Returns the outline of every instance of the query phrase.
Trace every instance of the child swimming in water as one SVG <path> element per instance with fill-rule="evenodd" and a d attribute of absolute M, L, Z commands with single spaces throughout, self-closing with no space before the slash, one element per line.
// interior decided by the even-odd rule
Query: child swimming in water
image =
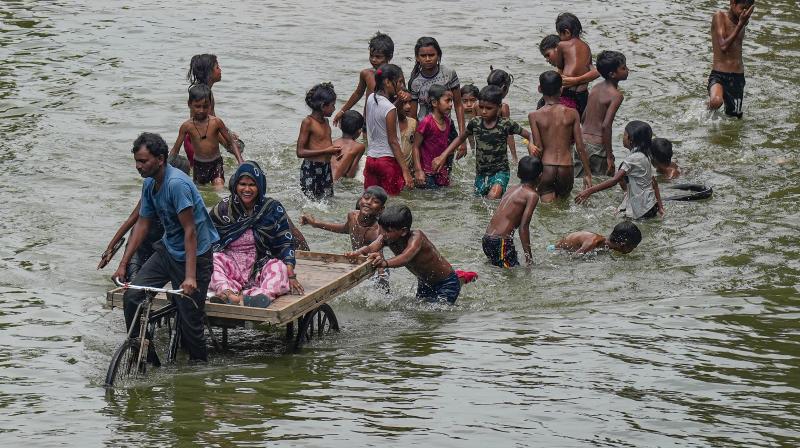
<path fill-rule="evenodd" d="M 332 158 L 331 161 L 334 182 L 343 177 L 354 178 L 358 168 L 360 160 L 365 151 L 365 145 L 356 141 L 361 134 L 362 129 L 364 125 L 364 117 L 357 111 L 349 110 L 343 114 L 341 122 L 342 137 L 333 141 L 333 146 L 341 146 L 341 158 Z"/>
<path fill-rule="evenodd" d="M 388 268 L 405 267 L 418 278 L 417 298 L 431 302 L 445 300 L 452 304 L 457 300 L 461 289 L 461 281 L 451 265 L 439 252 L 422 230 L 411 230 L 412 216 L 410 209 L 403 204 L 387 207 L 378 219 L 380 230 L 380 237 L 371 244 L 345 255 L 350 256 L 368 255 L 374 268 Z M 396 255 L 392 258 L 386 260 L 382 254 L 383 247 L 388 247 Z"/>
<path fill-rule="evenodd" d="M 423 117 L 416 129 L 414 137 L 413 151 L 415 178 L 417 186 L 425 188 L 434 188 L 449 186 L 451 163 L 441 163 L 434 168 L 433 161 L 443 153 L 447 148 L 453 124 L 449 117 L 453 104 L 452 92 L 442 85 L 434 84 L 428 88 L 427 97 L 430 102 L 431 113 Z M 465 140 L 461 139 L 459 145 Z"/>
<path fill-rule="evenodd" d="M 629 253 L 636 248 L 641 241 L 642 237 L 641 232 L 635 224 L 629 221 L 625 221 L 616 225 L 611 234 L 607 237 L 595 233 L 584 231 L 571 233 L 560 240 L 555 244 L 555 248 L 579 254 L 583 254 L 600 249 L 604 249 L 613 250 L 625 254 Z"/>
<path fill-rule="evenodd" d="M 677 164 L 672 160 L 673 154 L 673 146 L 671 142 L 664 138 L 654 138 L 651 147 L 652 163 L 655 168 L 657 173 L 667 179 L 674 179 L 680 176 L 680 170 Z"/>
<path fill-rule="evenodd" d="M 461 94 L 462 104 L 464 111 L 465 123 L 469 123 L 472 118 L 480 117 L 480 112 L 478 107 L 479 101 L 478 102 L 479 90 L 474 84 L 466 84 L 461 89 Z M 469 136 L 467 140 L 471 149 L 476 150 L 474 136 Z"/>
<path fill-rule="evenodd" d="M 358 202 L 358 209 L 348 213 L 344 223 L 335 223 L 320 221 L 309 215 L 301 215 L 300 224 L 340 234 L 349 234 L 353 251 L 373 243 L 380 235 L 378 219 L 383 212 L 388 196 L 384 189 L 378 186 L 370 186 L 364 192 Z"/>
<path fill-rule="evenodd" d="M 611 179 L 580 192 L 575 199 L 575 203 L 585 203 L 592 194 L 612 187 L 623 181 L 626 186 L 626 195 L 618 210 L 633 219 L 645 219 L 654 217 L 658 214 L 663 216 L 664 210 L 657 181 L 653 175 L 651 161 L 652 129 L 647 123 L 640 121 L 632 121 L 626 126 L 623 138 L 623 145 L 632 152 L 622 163 L 618 171 Z"/>
<path fill-rule="evenodd" d="M 183 123 L 179 129 L 178 137 L 169 154 L 170 159 L 176 157 L 188 133 L 190 137 L 194 153 L 194 160 L 193 179 L 196 184 L 202 185 L 210 183 L 217 189 L 224 189 L 224 177 L 223 160 L 219 150 L 220 143 L 222 139 L 232 142 L 233 154 L 238 164 L 242 164 L 243 160 L 238 148 L 238 144 L 231 136 L 227 128 L 221 119 L 210 114 L 211 96 L 211 89 L 203 84 L 196 84 L 189 89 L 188 105 L 191 113 L 191 118 Z"/>
<path fill-rule="evenodd" d="M 502 99 L 503 99 L 500 111 L 500 117 L 510 119 L 510 107 L 508 103 L 505 99 L 508 94 L 510 86 L 513 82 L 513 76 L 512 76 L 503 70 L 495 69 L 490 64 L 490 73 L 487 78 L 487 85 L 492 86 L 496 86 L 500 88 L 502 92 Z M 511 156 L 511 160 L 514 164 L 518 164 L 518 159 L 514 137 L 512 134 L 507 137 L 507 146 Z"/>
<path fill-rule="evenodd" d="M 479 106 L 481 117 L 474 118 L 468 123 L 466 133 L 460 135 L 448 146 L 446 150 L 432 161 L 431 168 L 435 172 L 443 168 L 453 152 L 460 145 L 470 136 L 474 136 L 476 143 L 476 176 L 474 184 L 475 194 L 485 196 L 489 199 L 498 199 L 503 196 L 510 178 L 510 170 L 507 149 L 507 138 L 516 135 L 521 135 L 529 141 L 529 153 L 537 150 L 530 141 L 532 140 L 531 133 L 515 122 L 501 116 L 502 91 L 500 87 L 491 85 L 482 89 L 479 96 Z"/>
<path fill-rule="evenodd" d="M 513 239 L 514 231 L 518 229 L 527 266 L 532 263 L 532 258 L 529 229 L 531 220 L 539 198 L 536 188 L 543 167 L 541 161 L 537 157 L 525 156 L 519 161 L 517 174 L 521 181 L 519 185 L 512 187 L 504 196 L 493 216 L 482 239 L 482 245 L 484 253 L 492 264 L 499 267 L 508 268 L 519 265 Z"/>
<path fill-rule="evenodd" d="M 363 69 L 359 74 L 359 78 L 357 86 L 355 90 L 347 101 L 333 119 L 333 125 L 338 126 L 343 117 L 344 113 L 348 111 L 366 94 L 367 98 L 375 89 L 375 84 L 374 73 L 383 64 L 390 63 L 393 57 L 394 47 L 394 43 L 390 36 L 389 36 L 378 31 L 369 41 L 369 60 L 371 67 Z"/>
<path fill-rule="evenodd" d="M 313 112 L 302 121 L 296 146 L 296 154 L 298 158 L 302 158 L 300 184 L 303 193 L 310 199 L 319 200 L 332 197 L 334 193 L 333 186 L 333 175 L 330 161 L 332 156 L 341 157 L 342 145 L 334 145 L 331 138 L 331 129 L 327 118 L 331 116 L 335 107 L 336 96 L 332 83 L 322 83 L 315 86 L 306 93 L 305 102 Z"/>
<path fill-rule="evenodd" d="M 612 130 L 615 117 L 624 97 L 618 86 L 619 82 L 628 79 L 628 70 L 625 57 L 622 53 L 611 51 L 602 51 L 597 58 L 597 68 L 605 80 L 595 85 L 591 90 L 583 117 L 583 124 L 582 128 L 592 175 L 607 176 L 612 176 L 615 171 L 614 157 L 612 143 Z M 581 177 L 583 173 L 583 165 L 575 162 L 574 169 L 574 177 Z"/>
<path fill-rule="evenodd" d="M 547 203 L 562 198 L 568 197 L 573 187 L 574 180 L 573 171 L 573 152 L 571 147 L 574 141 L 584 169 L 584 188 L 590 187 L 592 178 L 587 154 L 583 141 L 579 115 L 576 110 L 560 103 L 561 75 L 554 71 L 548 71 L 540 75 L 539 91 L 543 94 L 545 102 L 543 107 L 529 114 L 529 120 L 536 149 L 531 155 L 540 156 L 544 165 L 541 179 L 538 186 L 538 191 L 542 201 Z"/>
<path fill-rule="evenodd" d="M 754 0 L 730 0 L 729 9 L 725 11 L 717 11 L 712 18 L 711 30 L 712 38 L 713 60 L 712 70 L 708 80 L 708 89 L 709 93 L 708 106 L 709 110 L 716 110 L 725 104 L 725 114 L 741 119 L 743 115 L 742 110 L 745 82 L 744 69 L 742 58 L 742 44 L 747 26 L 754 10 Z"/>

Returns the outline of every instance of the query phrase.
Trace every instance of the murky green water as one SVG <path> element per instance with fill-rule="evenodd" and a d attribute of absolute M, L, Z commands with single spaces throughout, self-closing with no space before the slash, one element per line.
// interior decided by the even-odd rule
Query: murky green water
<path fill-rule="evenodd" d="M 799 218 L 798 116 L 800 17 L 795 0 L 759 1 L 745 44 L 748 81 L 744 121 L 709 119 L 702 106 L 710 60 L 708 30 L 711 13 L 727 1 L 590 1 L 330 2 L 197 2 L 27 1 L 0 1 L 0 283 L 0 445 L 229 446 L 241 445 L 380 446 L 792 446 L 800 445 Z M 517 77 L 509 98 L 514 118 L 522 120 L 538 98 L 533 91 L 537 75 L 547 68 L 536 46 L 563 9 L 582 17 L 592 49 L 623 50 L 632 69 L 617 122 L 618 159 L 624 155 L 618 132 L 631 118 L 651 122 L 657 134 L 672 139 L 687 180 L 713 184 L 717 195 L 707 203 L 669 204 L 664 220 L 643 224 L 644 242 L 631 256 L 593 256 L 575 259 L 547 254 L 544 247 L 566 232 L 583 229 L 607 232 L 616 221 L 611 212 L 620 199 L 618 190 L 597 195 L 589 208 L 567 205 L 540 207 L 533 223 L 536 267 L 504 272 L 486 266 L 479 241 L 495 204 L 471 197 L 472 158 L 458 163 L 455 187 L 443 192 L 406 192 L 398 199 L 413 207 L 416 226 L 425 230 L 452 263 L 482 275 L 452 309 L 429 309 L 413 301 L 414 281 L 406 271 L 394 272 L 392 298 L 376 296 L 363 286 L 334 301 L 343 331 L 294 355 L 286 354 L 278 333 L 243 331 L 233 335 L 234 348 L 201 367 L 178 365 L 106 396 L 101 384 L 112 351 L 123 335 L 121 313 L 101 308 L 110 270 L 95 272 L 98 255 L 136 200 L 141 184 L 130 155 L 130 143 L 141 130 L 161 132 L 170 144 L 186 114 L 184 77 L 191 54 L 208 51 L 219 55 L 224 80 L 214 88 L 218 114 L 247 141 L 247 153 L 272 171 L 270 192 L 292 210 L 335 219 L 352 207 L 360 188 L 353 182 L 340 186 L 330 205 L 308 204 L 299 193 L 293 143 L 305 109 L 303 93 L 316 82 L 332 80 L 343 101 L 353 88 L 357 71 L 367 65 L 366 40 L 379 28 L 396 40 L 396 61 L 409 73 L 415 38 L 436 35 L 463 82 L 484 80 L 490 64 L 505 68 Z M 348 247 L 347 238 L 308 230 L 313 249 L 340 252 Z"/>

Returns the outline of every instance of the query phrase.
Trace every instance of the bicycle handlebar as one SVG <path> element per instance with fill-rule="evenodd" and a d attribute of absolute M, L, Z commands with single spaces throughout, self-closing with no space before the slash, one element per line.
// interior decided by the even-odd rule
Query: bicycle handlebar
<path fill-rule="evenodd" d="M 129 282 L 122 282 L 117 278 L 113 278 L 114 283 L 118 286 L 127 289 L 142 290 L 147 292 L 162 293 L 180 295 L 185 295 L 182 289 L 171 289 L 142 286 L 130 284 Z"/>

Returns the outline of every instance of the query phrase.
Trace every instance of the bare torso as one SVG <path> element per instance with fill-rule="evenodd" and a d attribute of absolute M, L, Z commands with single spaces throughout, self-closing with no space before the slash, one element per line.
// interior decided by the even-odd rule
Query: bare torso
<path fill-rule="evenodd" d="M 560 42 L 559 45 L 564 57 L 564 67 L 561 74 L 566 77 L 577 77 L 588 73 L 591 69 L 591 51 L 588 45 L 579 38 L 574 38 L 567 41 Z M 582 84 L 574 87 L 579 92 L 588 90 L 588 84 Z"/>
<path fill-rule="evenodd" d="M 559 241 L 556 245 L 557 248 L 571 252 L 585 253 L 596 249 L 604 244 L 607 239 L 602 235 L 586 231 L 581 231 L 569 234 Z"/>
<path fill-rule="evenodd" d="M 574 129 L 575 121 L 579 119 L 577 111 L 560 104 L 547 104 L 540 109 L 529 114 L 529 119 L 532 130 L 536 128 L 534 135 L 535 145 L 542 149 L 542 163 L 545 165 L 572 166 L 573 162 L 571 146 L 574 140 Z"/>
<path fill-rule="evenodd" d="M 486 231 L 486 235 L 495 235 L 503 237 L 511 236 L 516 229 L 520 226 L 527 204 L 535 199 L 538 196 L 534 188 L 521 185 L 517 185 L 508 190 L 502 199 L 491 219 Z"/>
<path fill-rule="evenodd" d="M 402 240 L 387 245 L 395 255 L 401 254 L 415 237 L 420 240 L 420 248 L 416 255 L 406 263 L 405 267 L 417 277 L 422 280 L 430 284 L 435 284 L 447 278 L 453 270 L 449 262 L 442 257 L 438 251 L 421 230 L 414 230 L 408 240 Z"/>
<path fill-rule="evenodd" d="M 364 246 L 367 246 L 376 240 L 380 234 L 379 226 L 377 220 L 364 224 L 359 221 L 360 211 L 352 211 L 348 213 L 347 224 L 353 250 L 356 250 Z"/>
<path fill-rule="evenodd" d="M 219 137 L 219 133 L 224 125 L 221 120 L 213 116 L 208 116 L 208 119 L 201 122 L 195 121 L 192 119 L 187 120 L 182 126 L 185 132 L 189 134 L 195 153 L 195 160 L 206 162 L 214 161 L 221 156 L 219 149 L 220 142 Z"/>
<path fill-rule="evenodd" d="M 614 99 L 623 95 L 612 83 L 605 81 L 595 85 L 589 94 L 588 102 L 584 114 L 584 120 L 582 126 L 582 130 L 586 142 L 597 144 L 602 144 L 602 126 L 609 108 Z"/>
<path fill-rule="evenodd" d="M 713 69 L 717 71 L 728 73 L 743 73 L 744 69 L 742 58 L 742 44 L 745 32 L 744 30 L 737 35 L 725 51 L 721 47 L 721 41 L 735 32 L 737 24 L 733 22 L 729 15 L 728 11 L 718 11 L 713 15 L 711 30 L 712 38 L 713 60 Z"/>
<path fill-rule="evenodd" d="M 305 120 L 309 120 L 309 133 L 307 142 L 305 147 L 309 149 L 324 149 L 328 148 L 332 145 L 331 134 L 331 128 L 326 118 L 322 123 L 310 115 L 305 118 Z M 306 158 L 309 160 L 316 162 L 329 162 L 331 159 L 331 154 Z"/>
<path fill-rule="evenodd" d="M 340 159 L 332 158 L 331 162 L 334 181 L 338 180 L 343 177 L 351 178 L 355 177 L 359 161 L 365 150 L 364 145 L 351 139 L 339 138 L 332 144 L 341 146 L 341 153 L 342 157 Z"/>

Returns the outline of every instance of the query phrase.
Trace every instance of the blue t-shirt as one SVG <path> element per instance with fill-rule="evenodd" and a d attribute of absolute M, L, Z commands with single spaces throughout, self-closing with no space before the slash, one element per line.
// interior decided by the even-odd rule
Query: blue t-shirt
<path fill-rule="evenodd" d="M 140 215 L 147 218 L 159 217 L 164 227 L 164 234 L 162 240 L 167 250 L 172 257 L 179 261 L 185 261 L 184 232 L 178 217 L 179 213 L 189 207 L 193 207 L 193 214 L 197 238 L 197 255 L 207 252 L 219 237 L 197 189 L 189 177 L 180 170 L 167 165 L 163 184 L 158 192 L 154 192 L 155 179 L 146 177 L 142 189 Z"/>

